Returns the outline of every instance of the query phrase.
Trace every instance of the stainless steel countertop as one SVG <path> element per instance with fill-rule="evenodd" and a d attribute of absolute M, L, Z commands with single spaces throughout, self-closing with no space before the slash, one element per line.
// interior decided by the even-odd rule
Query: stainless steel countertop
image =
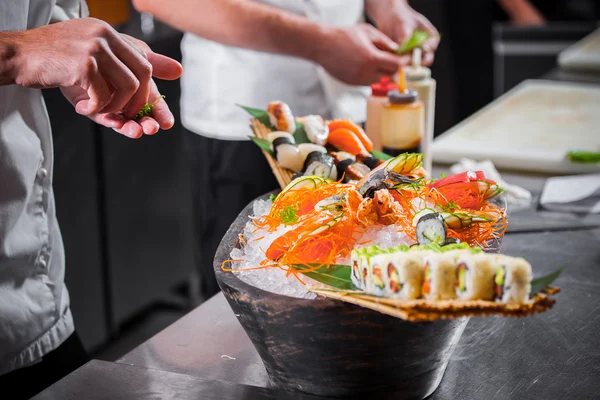
<path fill-rule="evenodd" d="M 495 317 L 475 318 L 470 321 L 455 351 L 438 390 L 432 395 L 431 399 L 463 399 L 470 398 L 511 399 L 600 398 L 600 317 L 600 228 L 593 228 L 600 220 L 597 216 L 582 216 L 567 214 L 537 212 L 535 204 L 525 210 L 509 210 L 509 226 L 513 227 L 502 240 L 502 253 L 526 257 L 532 264 L 537 275 L 544 275 L 564 265 L 569 267 L 556 283 L 562 290 L 553 309 L 543 314 L 519 319 Z M 268 387 L 268 378 L 260 358 L 222 295 L 220 293 L 116 362 L 241 384 Z M 544 183 L 544 177 L 513 174 L 503 174 L 510 182 L 525 186 L 538 196 Z"/>
<path fill-rule="evenodd" d="M 92 360 L 60 381 L 33 398 L 35 400 L 115 400 L 119 399 L 136 400 L 166 399 L 193 400 L 309 400 L 315 397 L 272 390 L 272 389 L 254 387 L 213 380 L 206 380 L 191 376 L 162 371 L 130 366 L 97 360 Z"/>

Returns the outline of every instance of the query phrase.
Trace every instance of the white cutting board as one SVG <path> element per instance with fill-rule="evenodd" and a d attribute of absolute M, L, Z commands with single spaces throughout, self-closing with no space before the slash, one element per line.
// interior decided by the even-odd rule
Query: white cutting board
<path fill-rule="evenodd" d="M 600 28 L 563 51 L 559 54 L 558 63 L 561 68 L 567 70 L 579 71 L 600 72 Z"/>
<path fill-rule="evenodd" d="M 437 138 L 433 145 L 433 162 L 452 163 L 464 157 L 476 160 L 491 159 L 498 168 L 533 171 L 557 174 L 600 172 L 600 164 L 575 164 L 566 159 L 566 153 L 570 150 L 600 151 L 600 85 L 580 84 L 539 80 L 527 80 L 514 88 L 481 110 Z"/>

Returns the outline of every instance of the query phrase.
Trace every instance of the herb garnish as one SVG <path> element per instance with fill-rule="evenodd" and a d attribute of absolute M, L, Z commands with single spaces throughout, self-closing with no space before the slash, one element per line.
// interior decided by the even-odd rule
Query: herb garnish
<path fill-rule="evenodd" d="M 458 204 L 453 200 L 450 200 L 447 204 L 443 205 L 437 205 L 443 210 L 441 211 L 448 212 L 453 211 L 459 208 Z"/>
<path fill-rule="evenodd" d="M 160 97 L 156 99 L 153 103 L 146 103 L 144 107 L 137 113 L 134 119 L 140 119 L 151 114 L 152 111 L 155 106 L 160 100 L 166 98 L 164 97 L 166 96 L 162 95 Z"/>
<path fill-rule="evenodd" d="M 275 194 L 271 193 L 269 197 L 270 201 L 273 202 L 274 202 L 277 196 Z"/>
<path fill-rule="evenodd" d="M 283 209 L 280 213 L 279 217 L 284 225 L 290 225 L 294 224 L 298 221 L 298 217 L 297 215 L 298 209 L 293 206 L 290 205 L 283 208 Z"/>
<path fill-rule="evenodd" d="M 600 163 L 600 152 L 584 151 L 570 151 L 567 153 L 567 157 L 570 161 L 580 163 Z"/>

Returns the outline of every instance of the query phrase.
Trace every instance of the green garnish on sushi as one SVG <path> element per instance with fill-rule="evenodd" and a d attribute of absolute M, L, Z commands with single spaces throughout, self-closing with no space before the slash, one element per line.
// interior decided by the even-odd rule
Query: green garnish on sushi
<path fill-rule="evenodd" d="M 567 154 L 567 158 L 572 162 L 579 163 L 600 163 L 600 152 L 584 151 L 569 151 Z"/>
<path fill-rule="evenodd" d="M 284 208 L 281 212 L 279 216 L 279 217 L 284 225 L 291 225 L 295 224 L 298 220 L 298 216 L 297 215 L 298 210 L 294 207 L 290 205 L 285 207 Z"/>

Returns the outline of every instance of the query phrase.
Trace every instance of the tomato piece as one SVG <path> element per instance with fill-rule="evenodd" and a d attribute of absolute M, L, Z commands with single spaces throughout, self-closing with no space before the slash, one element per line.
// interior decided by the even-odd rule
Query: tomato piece
<path fill-rule="evenodd" d="M 452 184 L 461 183 L 465 183 L 473 181 L 484 181 L 490 184 L 495 184 L 495 182 L 490 180 L 486 179 L 485 174 L 481 171 L 467 171 L 461 173 L 452 175 L 435 181 L 428 186 L 431 188 L 437 188 L 448 185 Z"/>
<path fill-rule="evenodd" d="M 471 182 L 462 182 L 450 184 L 437 188 L 438 192 L 445 197 L 448 202 L 452 201 L 461 208 L 466 209 L 481 209 L 483 199 L 482 192 L 482 188 L 480 185 L 480 181 L 473 181 Z"/>

